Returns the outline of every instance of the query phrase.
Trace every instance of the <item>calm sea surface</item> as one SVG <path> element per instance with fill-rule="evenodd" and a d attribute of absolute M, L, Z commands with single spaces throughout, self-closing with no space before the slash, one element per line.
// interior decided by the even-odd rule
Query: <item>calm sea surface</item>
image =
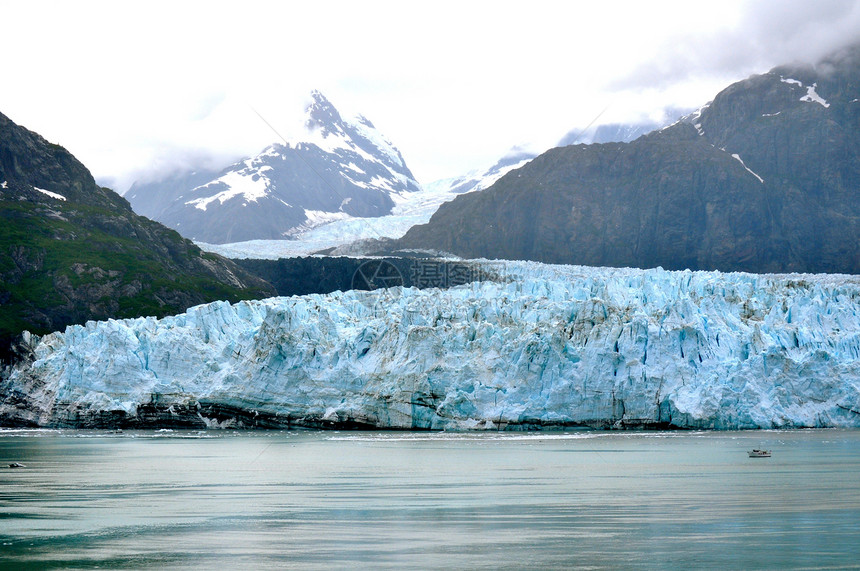
<path fill-rule="evenodd" d="M 0 431 L 0 568 L 344 569 L 349 568 L 428 569 L 642 568 L 651 569 L 831 569 L 860 567 L 860 431 L 827 430 L 699 433 L 510 433 L 470 434 L 366 432 L 217 432 L 145 431 L 116 434 L 93 431 Z M 772 448 L 771 459 L 749 459 L 746 450 L 757 447 Z M 7 468 L 10 462 L 21 462 L 24 468 Z"/>

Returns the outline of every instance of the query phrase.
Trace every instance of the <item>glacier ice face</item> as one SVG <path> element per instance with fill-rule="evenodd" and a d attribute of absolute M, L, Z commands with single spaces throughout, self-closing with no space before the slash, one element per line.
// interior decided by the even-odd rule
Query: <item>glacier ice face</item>
<path fill-rule="evenodd" d="M 763 275 L 574 267 L 512 262 L 495 268 L 506 277 L 502 282 L 481 282 L 446 290 L 354 291 L 236 303 L 218 302 L 195 307 L 178 316 L 89 323 L 46 336 L 35 343 L 33 360 L 14 369 L 1 384 L 0 422 L 46 426 L 141 425 L 170 422 L 192 426 L 342 426 L 349 425 L 421 429 L 485 429 L 583 425 L 597 427 L 668 426 L 723 429 L 789 427 L 860 426 L 860 277 L 825 275 Z"/>

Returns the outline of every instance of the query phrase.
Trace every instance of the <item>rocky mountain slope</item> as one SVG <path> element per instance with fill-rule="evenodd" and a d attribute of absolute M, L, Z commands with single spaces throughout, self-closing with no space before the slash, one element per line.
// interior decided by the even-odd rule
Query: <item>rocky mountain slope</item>
<path fill-rule="evenodd" d="M 376 217 L 346 217 L 321 224 L 313 228 L 295 234 L 291 240 L 255 240 L 218 245 L 199 242 L 202 248 L 231 258 L 276 259 L 323 253 L 334 255 L 358 255 L 374 252 L 392 239 L 400 238 L 413 226 L 427 223 L 442 203 L 449 201 L 466 192 L 477 192 L 489 186 L 506 173 L 524 164 L 534 156 L 524 153 L 518 153 L 500 160 L 490 168 L 459 177 L 438 181 L 424 186 L 421 191 L 394 196 L 396 203 L 390 214 Z"/>
<path fill-rule="evenodd" d="M 126 194 L 135 211 L 159 221 L 196 241 L 219 244 L 258 239 L 284 239 L 330 221 L 353 217 L 377 217 L 391 213 L 399 197 L 420 190 L 400 153 L 366 118 L 344 119 L 333 105 L 319 92 L 314 92 L 307 113 L 308 135 L 299 141 L 272 144 L 255 157 L 238 162 L 206 180 L 206 173 L 187 173 L 155 183 L 135 184 Z"/>
<path fill-rule="evenodd" d="M 255 240 L 221 245 L 200 243 L 202 248 L 232 258 L 275 259 L 302 256 L 320 252 L 349 255 L 368 254 L 387 249 L 390 239 L 401 238 L 411 227 L 427 223 L 440 205 L 466 193 L 480 191 L 489 187 L 506 174 L 524 165 L 537 156 L 536 153 L 515 149 L 487 168 L 474 170 L 461 176 L 439 180 L 423 185 L 422 191 L 395 195 L 396 204 L 390 214 L 372 218 L 359 218 L 349 217 L 325 223 L 294 235 L 295 240 Z M 654 123 L 604 125 L 586 134 L 584 138 L 627 142 L 661 126 Z M 583 138 L 582 130 L 570 132 L 559 144 L 573 144 L 565 142 Z"/>
<path fill-rule="evenodd" d="M 784 66 L 737 83 L 719 93 L 711 104 L 673 125 L 628 143 L 577 145 L 550 150 L 481 193 L 466 195 L 442 206 L 428 224 L 411 229 L 399 243 L 399 247 L 442 250 L 466 257 L 521 259 L 600 266 L 625 266 L 756 271 L 860 272 L 860 47 L 852 46 L 812 66 Z"/>
<path fill-rule="evenodd" d="M 22 127 L 0 114 L 0 356 L 8 358 L 11 343 L 24 329 L 41 334 L 93 319 L 147 315 L 162 316 L 178 312 L 196 304 L 219 299 L 239 300 L 273 294 L 272 287 L 222 257 L 205 253 L 174 231 L 133 213 L 126 200 L 107 188 L 98 187 L 88 170 L 63 148 Z"/>

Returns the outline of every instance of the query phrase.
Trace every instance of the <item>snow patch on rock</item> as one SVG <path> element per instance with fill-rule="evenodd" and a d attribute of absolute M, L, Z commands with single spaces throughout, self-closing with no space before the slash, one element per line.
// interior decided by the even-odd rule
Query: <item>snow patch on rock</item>
<path fill-rule="evenodd" d="M 802 101 L 807 102 L 814 102 L 819 104 L 826 108 L 827 108 L 831 105 L 827 101 L 819 96 L 816 92 L 817 83 L 807 87 L 807 94 L 799 99 Z"/>
<path fill-rule="evenodd" d="M 746 170 L 758 179 L 760 183 L 764 183 L 763 179 L 756 173 L 746 166 L 744 162 L 741 158 L 739 154 L 732 154 L 731 156 L 737 160 Z"/>
<path fill-rule="evenodd" d="M 211 183 L 195 188 L 191 192 L 203 192 L 225 186 L 226 189 L 213 195 L 184 202 L 184 203 L 206 212 L 208 206 L 214 202 L 221 204 L 240 196 L 245 202 L 256 202 L 269 194 L 269 182 L 267 178 L 259 173 L 251 170 L 255 167 L 250 160 L 245 160 L 246 167 L 241 171 L 233 171 L 226 173 Z"/>
<path fill-rule="evenodd" d="M 62 201 L 67 201 L 66 197 L 60 194 L 53 192 L 40 188 L 34 186 L 33 189 L 51 198 Z"/>

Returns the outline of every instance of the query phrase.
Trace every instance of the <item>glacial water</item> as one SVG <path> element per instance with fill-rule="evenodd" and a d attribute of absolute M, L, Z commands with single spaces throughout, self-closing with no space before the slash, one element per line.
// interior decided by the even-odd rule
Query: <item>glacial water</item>
<path fill-rule="evenodd" d="M 142 432 L 0 430 L 0 568 L 7 569 L 321 569 L 523 569 L 527 568 L 638 569 L 817 569 L 856 568 L 860 551 L 860 431 L 834 430 L 683 433 L 475 433 L 146 431 Z M 749 459 L 746 450 L 763 446 L 773 450 L 772 458 Z"/>

